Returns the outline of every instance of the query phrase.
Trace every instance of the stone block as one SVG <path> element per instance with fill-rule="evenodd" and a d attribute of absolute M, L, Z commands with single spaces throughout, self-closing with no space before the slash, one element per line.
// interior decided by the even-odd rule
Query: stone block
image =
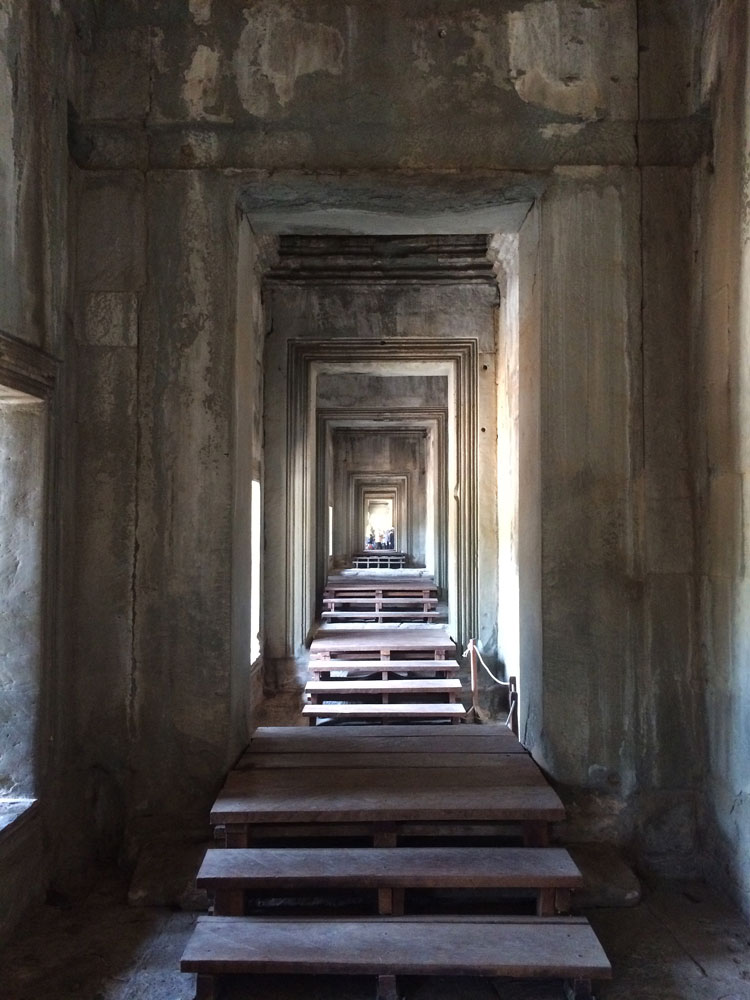
<path fill-rule="evenodd" d="M 628 907 L 637 905 L 641 900 L 641 887 L 639 879 L 623 859 L 621 854 L 613 845 L 593 843 L 570 845 L 569 849 L 584 878 L 584 886 L 576 890 L 573 897 L 573 904 L 576 910 L 595 907 Z"/>
<path fill-rule="evenodd" d="M 138 297 L 135 293 L 125 292 L 95 292 L 85 295 L 84 318 L 83 327 L 77 331 L 77 338 L 80 342 L 93 346 L 125 347 L 136 348 L 138 339 Z"/>
<path fill-rule="evenodd" d="M 87 118 L 91 120 L 143 119 L 149 111 L 151 75 L 151 36 L 149 27 L 143 26 L 126 29 L 100 30 L 86 64 Z"/>
<path fill-rule="evenodd" d="M 641 117 L 648 119 L 669 119 L 687 116 L 693 111 L 699 99 L 696 61 L 693 56 L 694 33 L 701 29 L 702 6 L 692 0 L 642 0 L 638 5 L 640 53 L 640 83 L 639 92 Z"/>
<path fill-rule="evenodd" d="M 659 495 L 646 497 L 645 524 L 645 570 L 650 573 L 667 574 L 688 573 L 692 572 L 694 561 L 694 528 L 693 503 L 690 497 L 670 495 Z"/>
<path fill-rule="evenodd" d="M 707 570 L 711 576 L 725 576 L 738 577 L 741 572 L 744 539 L 742 486 L 743 478 L 740 473 L 716 471 L 709 475 L 707 505 L 707 530 L 705 534 L 705 550 L 704 554 Z"/>
<path fill-rule="evenodd" d="M 76 654 L 72 687 L 76 694 L 76 722 L 89 759 L 115 771 L 125 752 L 133 673 L 132 628 L 134 610 L 133 571 L 135 556 L 135 504 L 137 473 L 137 366 L 135 349 L 79 345 L 77 353 L 77 386 L 76 415 L 77 441 L 75 582 L 71 596 L 76 638 Z"/>
<path fill-rule="evenodd" d="M 206 891 L 197 889 L 195 885 L 195 877 L 207 848 L 212 846 L 211 842 L 185 843 L 171 841 L 165 842 L 151 842 L 144 844 L 141 848 L 128 892 L 128 905 L 139 907 L 149 906 L 177 908 L 189 911 L 206 912 L 210 903 Z"/>
<path fill-rule="evenodd" d="M 637 678 L 639 722 L 637 734 L 639 779 L 641 784 L 654 788 L 697 788 L 702 771 L 704 718 L 699 677 L 701 652 L 696 641 L 697 604 L 692 575 L 676 575 L 649 575 L 645 592 L 645 653 Z"/>
<path fill-rule="evenodd" d="M 639 205 L 637 178 L 628 170 L 570 170 L 559 172 L 555 187 L 548 189 L 543 201 L 541 239 L 545 284 L 542 323 L 542 451 L 545 462 L 568 475 L 623 477 L 640 467 L 638 450 L 641 442 L 640 357 L 640 292 Z"/>
<path fill-rule="evenodd" d="M 81 197 L 77 249 L 77 272 L 80 290 L 113 291 L 135 291 L 145 283 L 145 252 L 146 232 L 143 175 L 131 172 L 84 175 Z"/>

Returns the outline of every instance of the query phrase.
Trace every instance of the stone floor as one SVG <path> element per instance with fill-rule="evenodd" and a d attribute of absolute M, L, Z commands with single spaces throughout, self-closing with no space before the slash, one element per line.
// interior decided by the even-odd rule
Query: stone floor
<path fill-rule="evenodd" d="M 5 1000 L 192 1000 L 194 980 L 178 971 L 181 954 L 196 914 L 163 908 L 127 906 L 127 884 L 116 871 L 98 871 L 93 889 L 74 898 L 51 894 L 47 902 L 28 915 L 0 959 L 0 996 Z M 640 904 L 631 908 L 599 909 L 588 914 L 614 966 L 614 980 L 599 989 L 600 1000 L 750 1000 L 750 927 L 705 885 L 669 883 L 648 887 Z M 401 981 L 402 993 L 411 1000 L 562 1000 L 561 984 L 459 979 Z M 246 982 L 232 995 L 261 1000 L 373 1000 L 374 981 L 334 979 L 310 981 L 290 979 Z"/>

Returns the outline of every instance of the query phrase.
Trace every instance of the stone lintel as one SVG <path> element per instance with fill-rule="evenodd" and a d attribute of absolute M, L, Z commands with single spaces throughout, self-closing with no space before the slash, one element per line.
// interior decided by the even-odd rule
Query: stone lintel
<path fill-rule="evenodd" d="M 192 122 L 145 124 L 134 121 L 114 122 L 71 121 L 69 139 L 71 154 L 81 169 L 177 170 L 182 169 L 266 170 L 350 171 L 403 169 L 403 158 L 388 152 L 399 144 L 353 150 L 333 147 L 312 158 L 301 136 L 293 130 L 282 144 L 278 136 L 270 143 L 262 122 L 234 123 Z M 476 143 L 470 143 L 461 155 L 434 149 L 429 166 L 436 171 L 548 171 L 556 166 L 603 166 L 670 165 L 694 162 L 710 145 L 710 123 L 702 113 L 675 120 L 611 120 L 549 123 L 541 128 L 519 131 L 517 123 L 496 122 Z"/>

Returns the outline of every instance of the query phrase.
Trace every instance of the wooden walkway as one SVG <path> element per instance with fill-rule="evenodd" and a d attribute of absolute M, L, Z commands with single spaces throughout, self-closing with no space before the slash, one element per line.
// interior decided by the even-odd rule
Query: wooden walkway
<path fill-rule="evenodd" d="M 550 825 L 565 817 L 562 803 L 517 739 L 504 727 L 385 725 L 373 726 L 264 728 L 257 730 L 214 804 L 210 820 L 223 831 L 224 847 L 208 851 L 197 882 L 214 893 L 214 916 L 200 919 L 181 963 L 184 971 L 198 973 L 198 1000 L 213 1000 L 223 977 L 241 973 L 330 973 L 375 975 L 381 1000 L 396 1000 L 396 976 L 409 974 L 550 977 L 570 980 L 573 997 L 590 997 L 590 981 L 610 976 L 608 961 L 586 921 L 565 916 L 570 891 L 580 884 L 580 874 L 566 851 L 550 846 Z M 246 916 L 246 893 L 268 888 L 278 895 L 305 887 L 331 891 L 352 888 L 371 892 L 378 917 L 292 919 Z M 537 916 L 410 916 L 409 893 L 425 887 L 534 892 Z M 450 838 L 463 831 L 488 835 L 487 847 L 458 847 Z M 519 846 L 497 846 L 497 835 L 515 829 Z M 402 841 L 416 832 L 429 839 L 429 847 L 408 847 Z M 341 837 L 361 837 L 372 846 L 340 847 Z M 304 836 L 323 846 L 298 846 Z"/>
<path fill-rule="evenodd" d="M 443 626 L 415 625 L 407 620 L 390 626 L 381 621 L 389 616 L 431 617 L 438 613 L 427 609 L 434 601 L 425 588 L 416 599 L 419 606 L 413 611 L 383 612 L 383 596 L 351 599 L 371 602 L 374 610 L 370 612 L 343 611 L 342 615 L 356 618 L 376 615 L 380 621 L 353 625 L 322 624 L 310 646 L 310 680 L 304 689 L 307 701 L 302 713 L 313 724 L 319 719 L 379 720 L 386 723 L 398 720 L 447 720 L 458 723 L 467 716 L 461 700 L 462 686 L 457 676 L 460 666 L 456 659 L 456 644 Z M 328 600 L 332 609 L 338 599 L 331 596 Z M 404 597 L 394 597 L 395 602 L 412 600 Z M 323 613 L 329 617 L 337 613 L 331 610 Z"/>

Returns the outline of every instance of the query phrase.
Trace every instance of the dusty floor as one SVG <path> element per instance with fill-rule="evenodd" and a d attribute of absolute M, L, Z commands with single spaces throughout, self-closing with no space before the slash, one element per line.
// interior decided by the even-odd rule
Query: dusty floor
<path fill-rule="evenodd" d="M 55 895 L 29 915 L 1 957 L 0 998 L 7 1000 L 192 1000 L 193 978 L 178 971 L 181 954 L 196 915 L 159 908 L 129 907 L 126 902 L 127 884 L 116 872 L 99 871 L 95 888 L 75 899 Z M 646 890 L 643 902 L 636 907 L 592 911 L 589 915 L 614 966 L 614 981 L 599 988 L 601 1000 L 656 998 L 663 1000 L 750 1000 L 750 927 L 705 885 L 661 884 Z M 560 983 L 519 983 L 502 980 L 404 980 L 400 987 L 409 1000 L 561 1000 Z M 314 984 L 300 979 L 245 982 L 237 995 L 258 1000 L 314 1000 L 326 998 L 374 999 L 373 980 L 318 980 Z"/>

